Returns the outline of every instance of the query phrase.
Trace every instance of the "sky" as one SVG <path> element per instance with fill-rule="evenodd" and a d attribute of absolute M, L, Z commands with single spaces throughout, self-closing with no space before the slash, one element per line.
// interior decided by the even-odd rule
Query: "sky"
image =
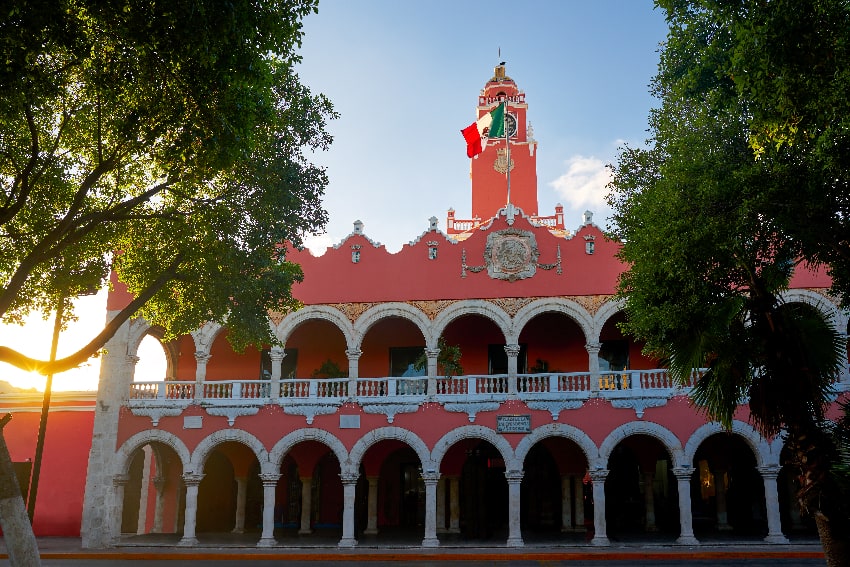
<path fill-rule="evenodd" d="M 667 32 L 663 13 L 649 0 L 542 0 L 473 2 L 469 0 L 320 0 L 319 12 L 305 18 L 299 74 L 303 83 L 329 97 L 340 117 L 327 126 L 335 140 L 329 151 L 310 155 L 312 161 L 327 168 L 329 182 L 323 202 L 330 218 L 324 234 L 306 239 L 308 247 L 317 255 L 351 234 L 355 220 L 364 222 L 364 234 L 395 252 L 426 230 L 432 215 L 444 231 L 447 209 L 454 208 L 458 219 L 471 217 L 470 162 L 460 130 L 475 121 L 478 95 L 500 61 L 506 62 L 507 73 L 525 94 L 536 141 L 539 213 L 551 216 L 557 203 L 564 204 L 566 228 L 578 228 L 583 211 L 592 210 L 595 223 L 605 229 L 609 211 L 604 199 L 608 173 L 605 165 L 616 161 L 618 147 L 645 143 L 649 110 L 658 104 L 649 93 L 649 84 L 657 69 L 659 46 Z M 83 345 L 101 329 L 105 319 L 105 294 L 84 299 L 78 307 L 79 321 L 59 337 L 59 355 Z M 35 316 L 25 327 L 0 327 L 0 344 L 16 347 L 33 356 L 47 357 L 53 323 Z M 99 365 L 95 358 L 86 366 L 54 377 L 55 390 L 96 390 Z M 141 350 L 136 379 L 163 380 L 164 358 L 153 338 Z M 43 379 L 0 364 L 0 379 L 21 387 L 43 388 Z"/>

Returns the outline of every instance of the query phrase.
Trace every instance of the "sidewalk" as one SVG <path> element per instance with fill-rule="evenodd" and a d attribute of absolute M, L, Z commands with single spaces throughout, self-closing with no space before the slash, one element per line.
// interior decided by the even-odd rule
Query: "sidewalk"
<path fill-rule="evenodd" d="M 425 548 L 390 544 L 376 545 L 360 543 L 354 549 L 341 549 L 334 546 L 284 546 L 268 548 L 258 548 L 246 541 L 240 546 L 222 536 L 221 541 L 207 541 L 196 547 L 184 548 L 165 541 L 124 545 L 102 550 L 82 549 L 80 538 L 38 538 L 41 559 L 126 560 L 185 560 L 189 559 L 214 560 L 358 561 L 380 560 L 385 561 L 449 560 L 454 561 L 506 561 L 520 558 L 539 561 L 598 560 L 621 561 L 690 559 L 721 560 L 754 558 L 815 559 L 824 557 L 818 541 L 794 542 L 790 544 L 766 544 L 762 542 L 707 542 L 697 546 L 684 546 L 665 544 L 612 542 L 611 547 L 596 547 L 588 545 L 559 545 L 553 542 L 528 544 L 520 549 L 496 545 L 483 546 L 472 544 L 449 543 L 437 548 Z M 6 559 L 5 542 L 0 547 L 0 559 Z"/>

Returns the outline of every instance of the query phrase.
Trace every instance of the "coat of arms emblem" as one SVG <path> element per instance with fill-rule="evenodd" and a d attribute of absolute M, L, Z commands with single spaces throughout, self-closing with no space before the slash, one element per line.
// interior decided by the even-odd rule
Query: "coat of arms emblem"
<path fill-rule="evenodd" d="M 497 158 L 494 162 L 494 170 L 501 174 L 506 174 L 508 170 L 513 170 L 515 164 L 513 160 L 510 160 L 510 164 L 508 165 L 507 149 L 502 148 L 497 150 Z"/>

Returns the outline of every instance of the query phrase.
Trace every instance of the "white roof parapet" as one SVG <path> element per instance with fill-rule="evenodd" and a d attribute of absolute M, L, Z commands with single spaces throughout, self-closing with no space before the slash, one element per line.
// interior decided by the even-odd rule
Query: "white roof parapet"
<path fill-rule="evenodd" d="M 373 247 L 377 248 L 384 247 L 381 243 L 373 240 L 366 235 L 363 230 L 364 224 L 360 219 L 354 221 L 353 226 L 354 226 L 353 231 L 346 236 L 342 238 L 340 242 L 334 245 L 334 249 L 338 249 L 351 237 L 356 235 L 363 236 Z"/>

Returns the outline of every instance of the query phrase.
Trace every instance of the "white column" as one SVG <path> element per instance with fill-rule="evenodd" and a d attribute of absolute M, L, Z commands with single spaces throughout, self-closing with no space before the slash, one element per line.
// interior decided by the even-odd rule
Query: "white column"
<path fill-rule="evenodd" d="M 428 380 L 427 395 L 432 396 L 437 394 L 436 383 L 437 385 L 438 363 L 438 357 L 440 352 L 440 348 L 426 348 L 425 353 L 427 361 L 427 374 Z"/>
<path fill-rule="evenodd" d="M 573 531 L 572 510 L 572 475 L 561 475 L 562 512 L 561 520 L 562 520 L 561 532 L 566 532 Z"/>
<path fill-rule="evenodd" d="M 269 352 L 269 355 L 271 363 L 271 370 L 269 398 L 272 403 L 278 402 L 280 397 L 280 383 L 282 372 L 282 362 L 285 357 L 284 349 L 280 347 L 272 347 Z"/>
<path fill-rule="evenodd" d="M 437 485 L 439 480 L 439 473 L 435 472 L 426 472 L 422 476 L 425 487 L 425 518 L 424 535 L 422 547 L 429 548 L 439 547 L 439 541 L 436 534 Z"/>
<path fill-rule="evenodd" d="M 694 469 L 690 467 L 677 467 L 673 469 L 673 473 L 677 480 L 677 484 L 679 504 L 680 534 L 676 541 L 681 545 L 699 545 L 700 542 L 694 537 L 693 528 L 690 488 L 690 482 Z"/>
<path fill-rule="evenodd" d="M 575 525 L 574 530 L 579 531 L 586 530 L 585 523 L 585 516 L 583 502 L 584 504 L 584 484 L 582 478 L 576 477 L 574 485 L 575 518 Z"/>
<path fill-rule="evenodd" d="M 726 495 L 726 471 L 718 469 L 712 473 L 714 477 L 715 495 L 716 513 L 717 529 L 723 531 L 732 530 L 732 526 L 728 524 L 727 504 Z"/>
<path fill-rule="evenodd" d="M 204 476 L 202 473 L 194 473 L 190 472 L 183 474 L 182 478 L 186 487 L 186 491 L 184 515 L 184 530 L 182 539 L 178 543 L 179 546 L 194 546 L 198 544 L 196 533 L 196 522 L 198 499 L 198 491 L 199 485 Z"/>
<path fill-rule="evenodd" d="M 356 485 L 359 475 L 358 473 L 340 473 L 343 486 L 343 507 L 342 530 L 342 537 L 337 546 L 349 548 L 357 546 L 357 542 L 354 536 L 355 531 L 354 520 L 354 513 L 356 490 Z"/>
<path fill-rule="evenodd" d="M 274 511 L 276 499 L 276 494 L 277 482 L 281 475 L 277 473 L 263 473 L 259 474 L 263 487 L 262 535 L 257 545 L 259 547 L 273 547 L 276 543 L 274 536 Z"/>
<path fill-rule="evenodd" d="M 349 365 L 349 389 L 348 396 L 351 398 L 357 398 L 357 380 L 359 376 L 359 359 L 362 354 L 361 349 L 349 349 L 345 351 L 345 353 L 348 359 Z"/>
<path fill-rule="evenodd" d="M 596 469 L 589 472 L 592 482 L 592 486 L 594 502 L 594 536 L 590 543 L 595 546 L 607 546 L 611 544 L 607 536 L 606 507 L 605 481 L 609 473 L 608 469 Z"/>
<path fill-rule="evenodd" d="M 654 481 L 654 472 L 644 472 L 644 491 L 645 513 L 645 530 L 649 532 L 656 532 L 657 530 L 654 506 L 654 489 L 653 485 Z"/>
<path fill-rule="evenodd" d="M 445 509 L 445 501 L 446 479 L 441 477 L 438 481 L 437 488 L 436 517 L 436 530 L 438 534 L 447 532 Z"/>
<path fill-rule="evenodd" d="M 301 524 L 298 533 L 303 535 L 312 533 L 313 531 L 311 527 L 312 505 L 312 476 L 300 476 L 301 486 Z"/>
<path fill-rule="evenodd" d="M 599 382 L 600 374 L 598 354 L 601 348 L 601 343 L 587 343 L 585 346 L 589 356 L 589 362 L 588 366 L 590 375 L 591 389 L 592 392 L 599 392 Z"/>
<path fill-rule="evenodd" d="M 508 371 L 508 392 L 511 394 L 517 394 L 517 389 L 518 356 L 520 351 L 520 344 L 505 344 L 504 349 L 507 355 Z"/>
<path fill-rule="evenodd" d="M 768 524 L 768 534 L 765 538 L 765 541 L 771 543 L 788 543 L 787 539 L 782 532 L 777 485 L 777 480 L 779 473 L 779 466 L 770 466 L 758 467 L 758 470 L 762 476 L 764 485 L 765 499 Z"/>
<path fill-rule="evenodd" d="M 379 477 L 375 476 L 367 476 L 368 487 L 367 502 L 367 527 L 364 531 L 364 534 L 369 535 L 376 535 L 378 532 L 377 524 L 378 508 L 378 485 Z"/>
<path fill-rule="evenodd" d="M 450 502 L 449 513 L 450 517 L 449 532 L 455 534 L 460 533 L 459 520 L 459 513 L 460 509 L 459 502 L 459 476 L 452 476 L 447 477 L 449 482 L 449 504 Z"/>
<path fill-rule="evenodd" d="M 523 547 L 524 543 L 521 534 L 521 516 L 520 512 L 521 502 L 521 483 L 523 476 L 523 471 L 512 470 L 514 471 L 506 471 L 505 474 L 508 484 L 508 500 L 509 532 L 507 542 L 507 547 Z"/>
<path fill-rule="evenodd" d="M 156 492 L 155 496 L 154 515 L 152 526 L 151 533 L 163 533 L 163 518 L 165 502 L 165 496 L 166 478 L 158 474 L 157 476 L 153 478 L 152 483 Z"/>
<path fill-rule="evenodd" d="M 139 501 L 139 507 L 137 519 L 137 534 L 144 534 L 147 521 L 147 512 L 150 486 L 151 482 L 151 463 L 153 455 L 152 449 L 150 445 L 143 446 L 144 459 L 141 483 L 141 487 Z"/>
<path fill-rule="evenodd" d="M 130 479 L 129 474 L 118 474 L 113 476 L 112 481 L 115 497 L 117 502 L 121 503 L 123 511 L 125 491 L 126 486 Z M 118 540 L 121 534 L 121 526 L 122 514 L 117 514 L 118 521 L 119 523 L 115 532 L 115 539 Z"/>
<path fill-rule="evenodd" d="M 244 533 L 247 492 L 247 478 L 243 476 L 235 477 L 235 479 L 237 486 L 237 492 L 235 518 L 235 524 L 232 533 L 240 534 Z"/>
<path fill-rule="evenodd" d="M 203 397 L 203 392 L 207 366 L 211 356 L 210 354 L 202 351 L 195 351 L 196 365 L 195 388 L 194 401 L 200 401 Z"/>

